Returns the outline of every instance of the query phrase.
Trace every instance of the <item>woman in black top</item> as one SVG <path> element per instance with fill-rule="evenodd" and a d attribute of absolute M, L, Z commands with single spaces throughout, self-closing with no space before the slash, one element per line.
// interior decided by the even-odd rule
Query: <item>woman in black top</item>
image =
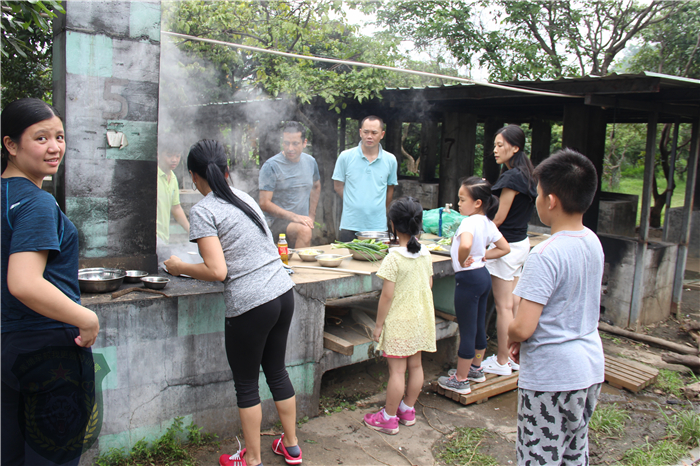
<path fill-rule="evenodd" d="M 483 361 L 482 366 L 485 372 L 508 376 L 514 370 L 520 367 L 508 358 L 507 331 L 519 303 L 519 298 L 513 295 L 513 291 L 522 272 L 522 268 L 530 249 L 527 233 L 528 222 L 533 212 L 537 195 L 536 182 L 533 175 L 534 167 L 524 152 L 525 136 L 521 128 L 516 125 L 509 125 L 498 130 L 494 140 L 494 153 L 497 163 L 505 165 L 502 172 L 492 189 L 493 193 L 499 197 L 499 209 L 493 220 L 511 247 L 511 252 L 501 258 L 487 261 L 486 266 L 492 276 L 492 286 L 497 315 L 498 354 L 490 357 Z"/>

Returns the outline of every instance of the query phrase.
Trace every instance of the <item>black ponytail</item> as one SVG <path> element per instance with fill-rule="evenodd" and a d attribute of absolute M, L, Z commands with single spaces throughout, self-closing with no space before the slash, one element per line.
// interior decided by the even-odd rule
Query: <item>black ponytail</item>
<path fill-rule="evenodd" d="M 421 249 L 421 245 L 417 238 L 422 230 L 422 223 L 423 209 L 421 205 L 415 198 L 409 197 L 402 197 L 392 202 L 389 208 L 388 216 L 390 233 L 396 238 L 395 230 L 404 234 L 408 234 L 411 236 L 407 245 L 407 250 L 411 253 L 418 253 Z M 392 223 L 394 228 L 391 227 Z"/>
<path fill-rule="evenodd" d="M 214 194 L 218 197 L 230 203 L 245 213 L 265 235 L 267 233 L 260 217 L 253 209 L 250 205 L 243 201 L 234 194 L 227 182 L 225 176 L 228 172 L 228 165 L 225 150 L 222 144 L 215 140 L 205 140 L 197 141 L 190 149 L 187 160 L 187 166 L 188 170 L 205 179 Z"/>
<path fill-rule="evenodd" d="M 482 202 L 482 211 L 490 220 L 494 219 L 499 207 L 499 198 L 492 194 L 490 183 L 484 179 L 474 176 L 459 181 L 461 185 L 468 191 L 470 197 L 475 201 L 480 199 Z"/>

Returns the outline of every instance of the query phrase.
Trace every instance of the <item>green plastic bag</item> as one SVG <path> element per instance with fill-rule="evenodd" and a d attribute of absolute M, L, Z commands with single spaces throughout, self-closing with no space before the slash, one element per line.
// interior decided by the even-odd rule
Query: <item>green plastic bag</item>
<path fill-rule="evenodd" d="M 423 231 L 429 233 L 444 237 L 450 237 L 454 235 L 465 216 L 463 216 L 456 211 L 452 210 L 449 213 L 444 211 L 443 208 L 439 208 L 426 211 L 423 212 Z M 442 230 L 440 233 L 440 211 L 442 211 Z"/>

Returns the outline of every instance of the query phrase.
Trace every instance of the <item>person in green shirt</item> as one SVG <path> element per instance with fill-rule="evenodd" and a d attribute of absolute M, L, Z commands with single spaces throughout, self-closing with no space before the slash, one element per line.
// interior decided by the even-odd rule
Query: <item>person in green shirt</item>
<path fill-rule="evenodd" d="M 171 215 L 185 230 L 189 235 L 189 222 L 180 204 L 179 193 L 179 187 L 177 178 L 172 171 L 180 163 L 181 155 L 176 149 L 170 148 L 165 148 L 160 151 L 158 157 L 158 179 L 156 228 L 158 243 L 164 244 L 168 244 L 170 239 L 170 225 Z"/>

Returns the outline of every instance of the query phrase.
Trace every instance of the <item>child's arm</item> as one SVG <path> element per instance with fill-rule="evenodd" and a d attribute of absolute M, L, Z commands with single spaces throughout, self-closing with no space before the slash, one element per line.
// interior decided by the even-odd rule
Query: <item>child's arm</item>
<path fill-rule="evenodd" d="M 382 331 L 384 322 L 390 308 L 393 297 L 395 287 L 395 283 L 385 279 L 383 282 L 383 287 L 378 306 L 378 311 L 373 334 L 374 341 L 378 342 Z"/>
<path fill-rule="evenodd" d="M 473 240 L 473 234 L 469 232 L 465 232 L 460 235 L 460 244 L 458 250 L 458 258 L 459 264 L 464 264 L 468 258 L 471 251 Z"/>
<path fill-rule="evenodd" d="M 508 329 L 508 334 L 509 342 L 521 342 L 530 338 L 535 331 L 537 327 L 544 305 L 526 299 L 522 299 L 519 306 L 516 314 Z"/>
<path fill-rule="evenodd" d="M 484 256 L 484 260 L 487 260 L 499 258 L 509 253 L 510 251 L 510 246 L 503 236 L 499 240 L 494 243 L 495 247 L 486 251 Z"/>

